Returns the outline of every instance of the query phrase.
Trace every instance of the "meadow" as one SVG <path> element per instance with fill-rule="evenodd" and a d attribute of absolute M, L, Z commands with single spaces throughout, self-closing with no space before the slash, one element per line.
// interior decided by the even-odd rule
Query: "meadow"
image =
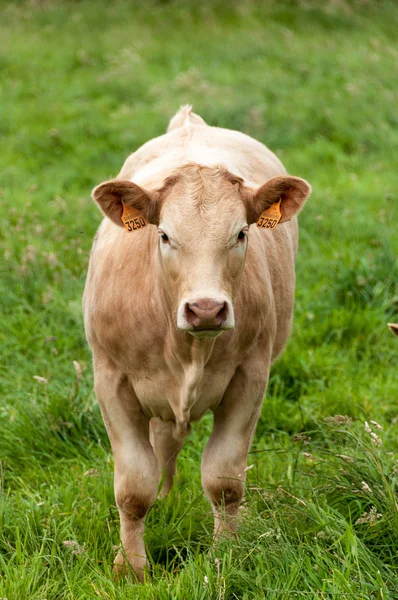
<path fill-rule="evenodd" d="M 162 599 L 398 599 L 398 341 L 386 328 L 387 321 L 398 321 L 398 180 L 397 51 L 398 4 L 386 1 L 251 1 L 239 2 L 171 0 L 94 2 L 36 0 L 0 2 L 0 307 L 0 598 L 11 600 Z M 112 563 L 119 540 L 119 523 L 113 495 L 112 454 L 93 391 L 91 360 L 83 330 L 81 300 L 91 243 L 102 216 L 90 198 L 93 186 L 118 172 L 125 157 L 148 139 L 164 132 L 170 117 L 187 102 L 211 124 L 241 130 L 267 144 L 281 159 L 290 173 L 308 179 L 314 191 L 301 216 L 294 329 L 286 351 L 274 368 L 249 460 L 248 480 L 239 538 L 213 545 L 211 512 L 200 485 L 200 456 L 212 424 L 211 414 L 195 425 L 180 455 L 176 484 L 166 500 L 158 500 L 147 517 L 146 541 L 153 571 L 145 586 L 112 578 Z"/>

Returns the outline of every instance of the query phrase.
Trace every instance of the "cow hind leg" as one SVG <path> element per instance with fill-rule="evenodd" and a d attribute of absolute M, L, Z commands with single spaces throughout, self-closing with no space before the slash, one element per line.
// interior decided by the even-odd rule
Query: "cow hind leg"
<path fill-rule="evenodd" d="M 154 417 L 150 422 L 150 438 L 153 449 L 158 461 L 160 471 L 163 476 L 163 483 L 160 495 L 163 499 L 171 489 L 176 471 L 176 466 L 178 454 L 184 443 L 184 436 L 175 436 L 176 424 L 170 421 L 166 422 Z"/>

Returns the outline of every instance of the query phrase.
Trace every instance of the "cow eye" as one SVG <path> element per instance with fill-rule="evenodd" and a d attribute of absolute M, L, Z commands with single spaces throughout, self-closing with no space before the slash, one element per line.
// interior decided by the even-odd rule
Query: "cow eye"
<path fill-rule="evenodd" d="M 241 230 L 238 235 L 238 240 L 241 240 L 245 239 L 246 235 L 246 231 L 242 230 Z"/>
<path fill-rule="evenodd" d="M 162 233 L 161 238 L 165 244 L 166 243 L 169 242 L 169 237 L 166 235 L 168 234 Z"/>

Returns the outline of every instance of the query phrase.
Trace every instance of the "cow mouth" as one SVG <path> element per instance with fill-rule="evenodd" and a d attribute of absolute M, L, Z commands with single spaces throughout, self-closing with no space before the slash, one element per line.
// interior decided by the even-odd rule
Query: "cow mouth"
<path fill-rule="evenodd" d="M 187 330 L 187 332 L 196 338 L 202 339 L 203 338 L 214 338 L 221 334 L 224 330 L 219 328 L 217 329 L 197 329 Z"/>
<path fill-rule="evenodd" d="M 231 327 L 226 327 L 221 324 L 216 327 L 208 328 L 198 328 L 186 329 L 185 331 L 193 336 L 197 338 L 214 338 L 218 336 L 225 331 L 232 329 Z"/>

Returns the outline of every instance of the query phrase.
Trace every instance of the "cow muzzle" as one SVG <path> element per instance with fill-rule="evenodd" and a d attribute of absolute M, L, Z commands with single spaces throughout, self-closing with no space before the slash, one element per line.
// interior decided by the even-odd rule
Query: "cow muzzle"
<path fill-rule="evenodd" d="M 234 314 L 232 305 L 230 301 L 224 298 L 201 298 L 199 299 L 189 299 L 182 302 L 178 311 L 177 320 L 177 325 L 180 330 L 186 331 L 198 337 L 212 337 L 216 336 L 223 331 L 234 327 Z"/>

